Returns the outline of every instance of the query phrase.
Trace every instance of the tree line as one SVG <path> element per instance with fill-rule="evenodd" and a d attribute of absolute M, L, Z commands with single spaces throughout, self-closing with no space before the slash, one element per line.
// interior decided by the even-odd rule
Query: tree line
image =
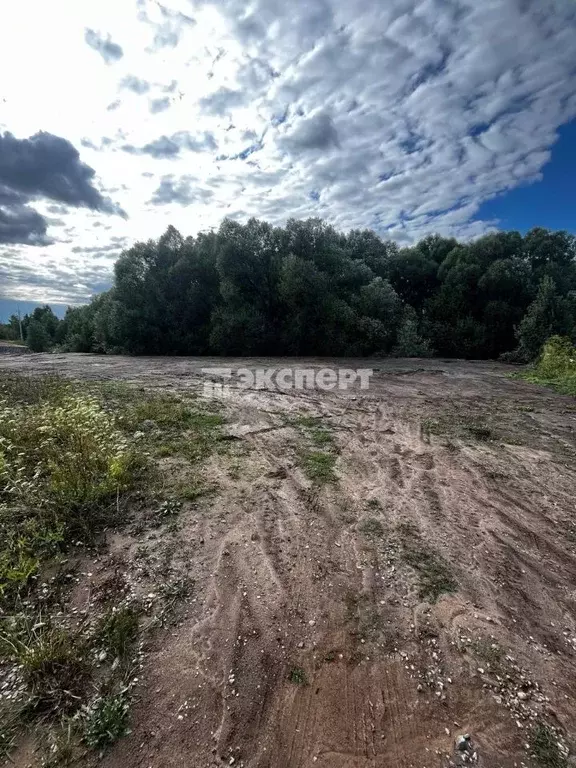
<path fill-rule="evenodd" d="M 68 309 L 63 320 L 58 320 L 48 307 L 39 308 L 22 320 L 31 349 L 48 349 L 55 346 L 67 351 L 147 355 L 440 356 L 474 358 L 499 358 L 522 362 L 535 358 L 546 339 L 557 334 L 576 340 L 576 237 L 566 232 L 534 228 L 523 236 L 517 231 L 492 233 L 466 243 L 432 234 L 411 247 L 401 247 L 369 230 L 353 230 L 345 235 L 319 219 L 291 220 L 282 228 L 252 218 L 245 224 L 226 219 L 217 230 L 185 238 L 172 226 L 156 241 L 140 242 L 123 252 L 115 264 L 113 288 L 94 297 L 88 305 Z M 14 334 L 16 317 L 2 330 Z"/>

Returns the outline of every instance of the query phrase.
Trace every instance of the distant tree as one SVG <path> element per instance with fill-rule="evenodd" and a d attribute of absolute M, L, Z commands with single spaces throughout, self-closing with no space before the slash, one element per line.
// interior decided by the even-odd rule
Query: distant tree
<path fill-rule="evenodd" d="M 555 282 L 549 277 L 545 277 L 541 280 L 535 300 L 531 303 L 519 326 L 518 335 L 520 349 L 525 355 L 527 359 L 535 359 L 548 338 L 554 335 L 567 335 L 571 333 L 573 319 L 571 318 L 568 305 L 557 292 Z"/>
<path fill-rule="evenodd" d="M 418 315 L 412 306 L 406 306 L 404 309 L 401 323 L 398 331 L 396 343 L 392 350 L 392 356 L 397 357 L 430 357 L 434 354 L 428 340 L 421 335 L 418 329 Z"/>
<path fill-rule="evenodd" d="M 44 352 L 49 349 L 51 340 L 48 332 L 44 323 L 40 320 L 33 318 L 28 325 L 26 341 L 29 348 L 34 352 Z"/>

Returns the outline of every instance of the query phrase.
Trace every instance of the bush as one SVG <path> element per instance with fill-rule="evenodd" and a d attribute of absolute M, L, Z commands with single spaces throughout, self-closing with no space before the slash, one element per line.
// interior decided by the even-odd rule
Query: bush
<path fill-rule="evenodd" d="M 568 338 L 559 336 L 553 336 L 548 340 L 544 346 L 536 367 L 537 372 L 541 377 L 551 378 L 576 377 L 576 349 Z"/>
<path fill-rule="evenodd" d="M 576 349 L 568 338 L 553 335 L 545 344 L 535 366 L 521 373 L 519 377 L 531 382 L 551 387 L 562 393 L 576 396 Z"/>

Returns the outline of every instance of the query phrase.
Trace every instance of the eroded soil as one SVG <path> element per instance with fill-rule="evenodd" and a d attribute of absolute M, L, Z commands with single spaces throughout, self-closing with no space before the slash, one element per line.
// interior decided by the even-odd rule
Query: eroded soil
<path fill-rule="evenodd" d="M 27 355 L 0 359 L 0 369 L 34 373 L 54 371 L 76 378 L 125 380 L 148 388 L 199 391 L 205 366 L 376 367 L 369 390 L 319 392 L 235 391 L 221 403 L 228 430 L 242 450 L 210 457 L 199 472 L 215 492 L 181 508 L 177 529 L 121 533 L 109 539 L 110 556 L 94 569 L 93 580 L 102 582 L 114 564 L 135 585 L 142 579 L 142 551 L 146 550 L 147 573 L 154 572 L 154 563 L 174 558 L 193 584 L 188 596 L 180 596 L 176 622 L 156 630 L 147 646 L 132 715 L 132 731 L 101 759 L 105 768 L 207 768 L 226 764 L 254 768 L 369 768 L 446 766 L 468 762 L 486 766 L 538 765 L 530 751 L 536 723 L 555 729 L 564 745 L 576 745 L 576 403 L 573 399 L 506 377 L 511 369 L 498 364 L 444 361 L 245 360 L 103 357 L 87 355 Z M 329 454 L 334 476 L 309 479 L 306 462 L 311 453 Z M 470 733 L 469 749 L 455 750 L 455 738 Z M 167 459 L 164 471 L 178 471 Z"/>

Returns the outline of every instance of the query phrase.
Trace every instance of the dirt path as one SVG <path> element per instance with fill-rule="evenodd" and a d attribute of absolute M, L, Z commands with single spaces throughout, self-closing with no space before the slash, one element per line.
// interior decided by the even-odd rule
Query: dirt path
<path fill-rule="evenodd" d="M 231 433 L 242 436 L 243 455 L 232 467 L 225 457 L 211 457 L 203 476 L 219 490 L 209 501 L 182 514 L 179 555 L 186 559 L 195 586 L 177 625 L 158 632 L 147 654 L 133 719 L 133 732 L 102 759 L 105 768 L 237 765 L 253 768 L 428 768 L 468 763 L 501 768 L 538 764 L 530 754 L 538 728 L 556 729 L 562 743 L 571 744 L 576 734 L 576 407 L 574 400 L 505 377 L 510 369 L 493 363 L 337 360 L 344 367 L 377 367 L 369 391 L 283 393 L 272 391 L 233 392 L 223 403 Z M 0 370 L 55 371 L 78 378 L 125 379 L 151 388 L 199 389 L 203 368 L 224 363 L 219 359 L 102 358 L 89 355 L 33 355 L 0 359 Z M 335 481 L 311 481 L 306 473 L 305 452 L 321 452 L 334 458 Z M 298 365 L 298 361 L 249 360 L 250 367 Z M 303 366 L 319 368 L 336 361 L 305 360 Z M 456 737 L 471 734 L 462 751 L 455 749 Z M 244 365 L 247 361 L 225 360 L 226 365 Z"/>

